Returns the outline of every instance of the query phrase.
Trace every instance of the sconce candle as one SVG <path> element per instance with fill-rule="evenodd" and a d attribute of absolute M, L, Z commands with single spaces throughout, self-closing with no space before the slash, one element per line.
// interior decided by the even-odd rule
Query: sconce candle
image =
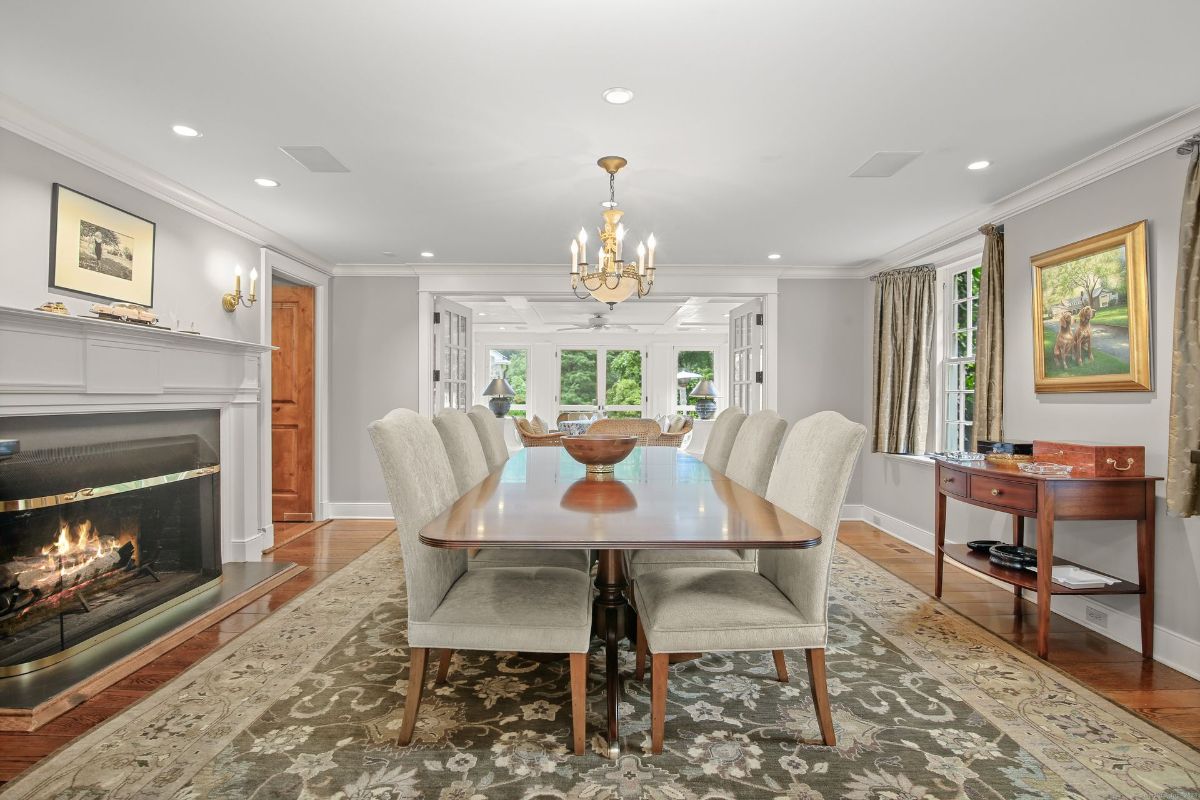
<path fill-rule="evenodd" d="M 248 295 L 243 296 L 241 288 L 242 284 L 242 270 L 240 265 L 235 265 L 235 272 L 234 291 L 225 293 L 222 298 L 222 307 L 228 312 L 233 312 L 240 305 L 249 308 L 257 302 L 257 284 L 258 272 L 256 267 L 252 269 L 250 275 L 250 289 Z"/>

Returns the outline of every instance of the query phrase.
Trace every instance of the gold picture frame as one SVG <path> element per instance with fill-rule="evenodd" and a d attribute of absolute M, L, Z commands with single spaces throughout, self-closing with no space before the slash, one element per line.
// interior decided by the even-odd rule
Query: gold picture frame
<path fill-rule="evenodd" d="M 1032 256 L 1033 300 L 1032 308 L 1035 393 L 1151 391 L 1148 280 L 1146 226 L 1145 220 Z"/>
<path fill-rule="evenodd" d="M 52 194 L 49 287 L 95 298 L 133 303 L 148 307 L 153 305 L 155 241 L 156 229 L 155 223 L 54 182 Z"/>

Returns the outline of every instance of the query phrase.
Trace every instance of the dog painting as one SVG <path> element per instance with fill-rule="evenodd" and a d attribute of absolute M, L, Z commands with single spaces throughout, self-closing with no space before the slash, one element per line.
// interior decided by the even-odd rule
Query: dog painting
<path fill-rule="evenodd" d="M 1035 387 L 1038 392 L 1107 391 L 1150 390 L 1147 287 L 1144 221 L 1034 257 Z"/>

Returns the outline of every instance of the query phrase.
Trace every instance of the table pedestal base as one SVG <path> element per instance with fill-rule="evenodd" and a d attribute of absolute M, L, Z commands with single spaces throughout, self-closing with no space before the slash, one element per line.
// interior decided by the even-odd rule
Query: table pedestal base
<path fill-rule="evenodd" d="M 626 581 L 624 576 L 622 551 L 613 549 L 599 550 L 598 570 L 595 584 L 598 590 L 593 614 L 595 631 L 605 644 L 605 661 L 607 716 L 607 745 L 610 758 L 616 759 L 620 753 L 619 713 L 618 708 L 621 692 L 618 659 L 620 640 L 625 637 L 630 629 L 631 609 L 625 597 Z"/>

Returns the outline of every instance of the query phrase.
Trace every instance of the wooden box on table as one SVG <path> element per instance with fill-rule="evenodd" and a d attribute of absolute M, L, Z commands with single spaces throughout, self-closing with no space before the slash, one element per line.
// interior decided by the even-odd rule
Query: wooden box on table
<path fill-rule="evenodd" d="M 1145 450 L 1143 446 L 1084 444 L 1036 440 L 1032 443 L 1034 460 L 1072 466 L 1072 477 L 1092 478 L 1145 477 Z"/>

